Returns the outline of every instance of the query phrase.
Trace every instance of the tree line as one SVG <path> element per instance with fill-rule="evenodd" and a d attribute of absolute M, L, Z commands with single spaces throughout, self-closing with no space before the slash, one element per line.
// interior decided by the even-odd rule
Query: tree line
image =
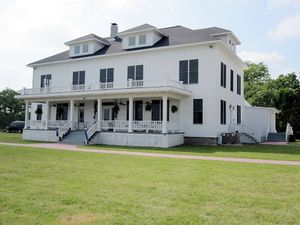
<path fill-rule="evenodd" d="M 287 121 L 293 126 L 295 136 L 300 139 L 300 81 L 295 73 L 289 73 L 284 75 L 280 75 L 276 78 L 272 79 L 270 75 L 268 67 L 262 63 L 257 63 L 247 62 L 248 67 L 244 72 L 244 87 L 245 99 L 253 106 L 275 107 L 281 111 L 277 116 L 277 131 L 285 132 Z M 4 128 L 14 120 L 24 120 L 24 111 L 25 106 L 24 101 L 16 99 L 13 97 L 21 93 L 8 88 L 0 92 L 0 129 Z"/>

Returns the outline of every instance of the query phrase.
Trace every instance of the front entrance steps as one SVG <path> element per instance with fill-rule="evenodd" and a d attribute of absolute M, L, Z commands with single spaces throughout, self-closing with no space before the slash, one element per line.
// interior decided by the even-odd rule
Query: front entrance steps
<path fill-rule="evenodd" d="M 279 132 L 277 133 L 269 133 L 266 141 L 269 142 L 286 142 L 286 136 L 285 132 Z"/>
<path fill-rule="evenodd" d="M 60 143 L 65 144 L 82 145 L 84 144 L 85 136 L 85 132 L 83 131 L 72 131 L 64 137 Z"/>

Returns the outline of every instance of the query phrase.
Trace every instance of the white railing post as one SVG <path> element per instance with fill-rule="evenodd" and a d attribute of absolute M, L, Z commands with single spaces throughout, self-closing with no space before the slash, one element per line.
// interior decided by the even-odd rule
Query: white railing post
<path fill-rule="evenodd" d="M 48 130 L 49 116 L 49 101 L 47 100 L 45 104 L 45 129 Z"/>
<path fill-rule="evenodd" d="M 163 113 L 162 128 L 162 133 L 165 133 L 163 134 L 167 133 L 167 102 L 168 98 L 167 96 L 163 96 Z"/>
<path fill-rule="evenodd" d="M 128 128 L 128 132 L 132 132 L 134 130 L 132 129 L 133 123 L 133 98 L 131 97 L 129 97 L 129 121 Z"/>
<path fill-rule="evenodd" d="M 73 130 L 73 121 L 74 117 L 73 119 L 74 107 L 74 100 L 70 100 L 70 129 Z"/>
<path fill-rule="evenodd" d="M 28 116 L 29 112 L 28 114 L 29 108 L 29 102 L 27 101 L 25 101 L 25 129 L 28 129 Z"/>
<path fill-rule="evenodd" d="M 96 100 L 98 101 L 97 108 L 98 115 L 97 116 L 98 128 L 97 128 L 100 132 L 101 128 L 101 123 L 100 123 L 102 119 L 102 100 L 103 99 L 99 98 Z"/>

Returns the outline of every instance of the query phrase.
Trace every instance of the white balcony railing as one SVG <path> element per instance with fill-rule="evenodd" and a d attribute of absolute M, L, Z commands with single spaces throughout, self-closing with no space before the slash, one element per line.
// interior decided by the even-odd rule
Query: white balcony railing
<path fill-rule="evenodd" d="M 95 83 L 89 84 L 82 84 L 66 86 L 56 87 L 49 86 L 42 88 L 38 88 L 28 89 L 24 88 L 22 92 L 22 95 L 49 94 L 50 93 L 68 93 L 83 91 L 99 91 L 109 89 L 128 89 L 146 87 L 144 88 L 166 87 L 171 87 L 184 90 L 186 88 L 185 87 L 182 82 L 180 82 L 168 79 L 163 79 L 165 80 L 130 80 L 122 82 Z"/>

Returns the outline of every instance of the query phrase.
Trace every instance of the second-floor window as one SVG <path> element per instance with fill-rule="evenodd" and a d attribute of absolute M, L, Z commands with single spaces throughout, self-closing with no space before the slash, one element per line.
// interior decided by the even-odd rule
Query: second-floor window
<path fill-rule="evenodd" d="M 128 66 L 127 77 L 128 81 L 129 79 L 136 80 L 143 80 L 143 65 L 136 65 L 132 66 Z"/>
<path fill-rule="evenodd" d="M 144 33 L 143 35 L 139 35 L 139 45 L 145 45 L 146 43 L 146 36 Z"/>
<path fill-rule="evenodd" d="M 73 85 L 84 85 L 85 83 L 85 71 L 75 71 L 77 72 L 73 72 Z"/>
<path fill-rule="evenodd" d="M 235 71 L 231 70 L 230 77 L 230 89 L 233 93 L 234 89 L 234 72 Z"/>
<path fill-rule="evenodd" d="M 128 46 L 135 46 L 136 44 L 136 36 L 132 36 L 128 38 Z"/>
<path fill-rule="evenodd" d="M 74 54 L 80 54 L 80 45 L 75 45 L 74 48 Z"/>
<path fill-rule="evenodd" d="M 226 88 L 226 66 L 222 61 L 221 64 L 221 80 L 220 78 L 221 82 L 221 86 L 225 88 Z"/>
<path fill-rule="evenodd" d="M 41 78 L 41 82 L 40 87 L 42 88 L 46 87 L 50 87 L 51 83 L 52 75 L 50 74 L 46 74 L 48 75 L 42 75 Z"/>
<path fill-rule="evenodd" d="M 241 95 L 241 76 L 239 75 L 237 75 L 237 94 Z"/>
<path fill-rule="evenodd" d="M 107 83 L 114 82 L 114 68 L 108 68 L 106 69 L 100 69 L 100 82 L 103 83 Z"/>
<path fill-rule="evenodd" d="M 89 45 L 87 44 L 83 44 L 82 47 L 82 53 L 87 53 L 89 50 Z"/>
<path fill-rule="evenodd" d="M 191 60 L 181 60 L 179 63 L 179 81 L 181 81 L 185 84 L 197 84 L 198 82 L 198 59 L 193 59 Z"/>

